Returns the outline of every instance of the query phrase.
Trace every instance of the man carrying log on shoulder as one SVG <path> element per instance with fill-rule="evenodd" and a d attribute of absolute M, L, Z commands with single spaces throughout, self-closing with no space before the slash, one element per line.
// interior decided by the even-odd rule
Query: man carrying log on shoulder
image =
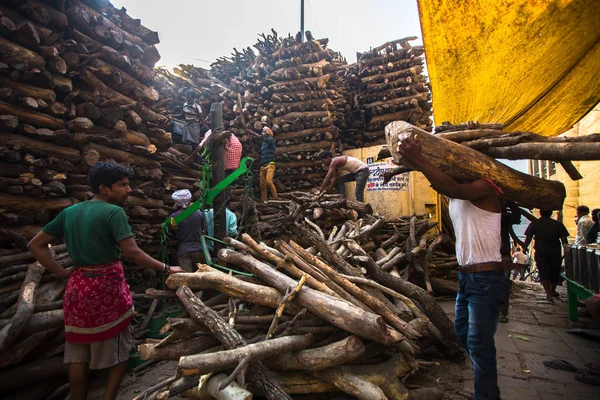
<path fill-rule="evenodd" d="M 328 151 L 322 151 L 319 156 L 325 166 L 328 166 L 328 171 L 318 192 L 321 193 L 336 185 L 339 193 L 345 196 L 345 188 L 344 184 L 347 182 L 356 181 L 355 197 L 357 201 L 364 203 L 364 190 L 369 177 L 369 170 L 368 166 L 358 159 L 350 156 L 343 156 L 333 157 L 332 153 Z M 337 175 L 338 170 L 344 170 L 350 172 L 338 178 Z"/>
<path fill-rule="evenodd" d="M 121 252 L 137 265 L 166 273 L 183 272 L 179 267 L 171 267 L 154 259 L 141 250 L 136 244 L 124 210 L 118 205 L 123 203 L 131 191 L 128 178 L 130 170 L 115 163 L 98 162 L 92 168 L 87 178 L 95 195 L 93 199 L 66 208 L 27 244 L 29 249 L 40 264 L 59 276 L 68 279 L 64 295 L 65 344 L 64 359 L 69 365 L 69 378 L 72 400 L 78 400 L 87 398 L 87 382 L 88 368 L 95 369 L 109 368 L 105 399 L 116 399 L 133 343 L 130 323 L 134 315 L 133 301 L 125 279 L 120 257 Z M 54 259 L 48 245 L 55 240 L 64 237 L 74 267 L 64 270 Z"/>
<path fill-rule="evenodd" d="M 420 142 L 413 136 L 400 141 L 398 152 L 428 178 L 435 190 L 451 198 L 449 209 L 456 236 L 456 251 L 459 264 L 459 289 L 456 302 L 455 332 L 463 345 L 467 350 L 474 367 L 474 400 L 500 400 L 500 392 L 497 381 L 496 351 L 494 337 L 498 324 L 501 306 L 507 301 L 509 293 L 509 279 L 504 271 L 513 265 L 501 262 L 501 204 L 499 196 L 503 191 L 490 180 L 480 179 L 464 182 L 458 182 L 446 174 L 423 156 Z"/>

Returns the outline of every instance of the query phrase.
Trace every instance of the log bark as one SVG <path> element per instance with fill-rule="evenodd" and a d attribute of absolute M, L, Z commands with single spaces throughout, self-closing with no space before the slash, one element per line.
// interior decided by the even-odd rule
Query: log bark
<path fill-rule="evenodd" d="M 227 349 L 233 349 L 239 346 L 247 345 L 242 337 L 211 309 L 207 307 L 198 299 L 193 294 L 190 289 L 184 286 L 177 290 L 177 295 L 195 321 L 207 326 L 213 333 L 224 345 Z M 279 400 L 284 399 L 291 400 L 291 398 L 275 380 L 270 371 L 260 361 L 248 366 L 248 377 L 250 382 L 259 389 L 260 393 L 271 400 Z"/>
<path fill-rule="evenodd" d="M 35 376 L 37 380 L 41 382 L 50 379 L 59 377 L 66 378 L 68 375 L 68 366 L 64 362 L 62 355 L 43 360 L 36 360 L 30 363 L 0 372 L 0 392 L 4 393 L 31 385 L 30 377 Z"/>
<path fill-rule="evenodd" d="M 535 142 L 531 143 L 521 143 L 510 146 L 500 147 L 492 147 L 485 149 L 484 153 L 492 157 L 498 158 L 515 160 L 520 159 L 528 159 L 551 160 L 559 162 L 565 161 L 586 160 L 600 160 L 600 143 L 580 143 L 576 142 L 560 143 L 552 143 L 548 142 L 542 143 Z"/>
<path fill-rule="evenodd" d="M 186 356 L 200 353 L 204 351 L 219 345 L 219 341 L 215 338 L 211 336 L 207 336 L 203 337 L 190 339 L 185 339 L 175 343 L 165 345 L 164 347 L 157 347 L 157 344 L 153 343 L 140 344 L 138 347 L 138 351 L 142 360 L 179 360 L 181 356 Z"/>
<path fill-rule="evenodd" d="M 52 90 L 39 88 L 34 86 L 15 81 L 9 78 L 0 75 L 0 86 L 12 88 L 20 97 L 27 96 L 37 99 L 41 99 L 50 102 L 54 102 L 56 99 L 56 93 Z"/>
<path fill-rule="evenodd" d="M 15 8 L 18 12 L 24 15 L 33 21 L 43 26 L 49 26 L 55 28 L 61 29 L 68 24 L 67 16 L 53 7 L 38 1 L 32 0 L 24 0 L 19 2 L 19 5 Z"/>
<path fill-rule="evenodd" d="M 46 63 L 43 57 L 36 53 L 26 48 L 12 42 L 0 36 L 0 60 L 10 66 L 14 67 L 20 64 L 25 65 L 29 69 L 39 68 L 42 69 L 46 67 Z"/>
<path fill-rule="evenodd" d="M 406 135 L 415 134 L 422 143 L 424 157 L 455 179 L 469 179 L 488 178 L 503 189 L 506 197 L 528 208 L 538 208 L 561 209 L 566 193 L 564 185 L 557 181 L 549 181 L 519 172 L 497 161 L 474 150 L 447 140 L 441 139 L 405 122 L 397 121 L 386 126 L 386 139 L 389 147 L 392 151 L 395 163 L 414 168 L 410 163 L 403 160 L 397 152 L 398 143 Z"/>
<path fill-rule="evenodd" d="M 34 305 L 35 291 L 46 269 L 39 263 L 34 263 L 29 268 L 21 289 L 15 315 L 11 320 L 11 322 L 0 331 L 0 354 L 15 344 L 18 340 L 22 332 L 27 325 L 34 312 Z"/>
<path fill-rule="evenodd" d="M 356 336 L 349 336 L 349 337 L 325 346 L 316 348 L 297 351 L 289 353 L 287 352 L 276 357 L 265 360 L 265 364 L 270 368 L 278 371 L 283 370 L 319 370 L 345 364 L 357 359 L 366 353 L 366 348 L 360 339 Z"/>
<path fill-rule="evenodd" d="M 403 339 L 402 335 L 386 324 L 381 317 L 363 310 L 355 306 L 309 288 L 305 286 L 296 297 L 296 301 L 314 314 L 347 331 L 370 340 L 374 340 L 389 345 L 393 344 Z M 243 266 L 284 294 L 288 289 L 296 286 L 297 282 L 267 265 L 253 258 L 224 248 L 219 253 L 219 257 L 234 264 Z"/>
<path fill-rule="evenodd" d="M 193 290 L 204 290 L 208 289 L 217 290 L 234 298 L 255 304 L 265 306 L 276 309 L 283 296 L 283 295 L 273 288 L 246 282 L 218 271 L 213 272 L 182 273 L 170 275 L 167 279 L 166 286 L 173 290 L 186 286 Z"/>
<path fill-rule="evenodd" d="M 328 149 L 333 145 L 332 141 L 319 141 L 317 142 L 312 142 L 295 145 L 279 147 L 276 148 L 275 153 L 276 156 L 280 156 L 286 154 L 301 152 L 314 152 L 319 150 Z"/>
<path fill-rule="evenodd" d="M 12 210 L 28 210 L 43 209 L 53 211 L 60 211 L 76 203 L 76 199 L 66 198 L 34 198 L 22 195 L 16 195 L 0 193 L 0 207 Z"/>
<path fill-rule="evenodd" d="M 19 118 L 20 122 L 29 124 L 39 128 L 46 128 L 55 130 L 64 129 L 66 123 L 62 120 L 34 110 L 29 109 L 4 101 L 0 101 L 0 113 L 13 115 Z"/>
<path fill-rule="evenodd" d="M 194 374 L 205 374 L 211 372 L 220 372 L 227 369 L 235 367 L 245 359 L 249 359 L 253 362 L 259 361 L 288 352 L 302 350 L 315 341 L 313 335 L 308 334 L 306 335 L 298 335 L 272 339 L 248 345 L 234 349 L 207 354 L 198 354 L 180 357 L 178 368 L 185 370 L 193 370 Z"/>
<path fill-rule="evenodd" d="M 107 147 L 93 143 L 90 143 L 84 147 L 84 152 L 89 152 L 87 151 L 93 150 L 97 151 L 103 158 L 110 158 L 115 160 L 119 162 L 127 163 L 138 166 L 152 168 L 161 168 L 161 165 L 158 161 L 152 160 L 123 151 Z"/>
<path fill-rule="evenodd" d="M 125 95 L 144 102 L 147 104 L 151 104 L 159 100 L 159 93 L 153 88 L 145 86 L 136 79 L 127 73 L 122 71 L 115 67 L 99 59 L 94 59 L 90 64 L 93 68 L 91 71 L 107 85 L 117 91 Z"/>

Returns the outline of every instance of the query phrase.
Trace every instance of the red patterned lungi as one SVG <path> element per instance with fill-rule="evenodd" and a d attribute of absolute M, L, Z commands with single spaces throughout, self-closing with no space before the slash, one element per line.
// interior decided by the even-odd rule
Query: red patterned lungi
<path fill-rule="evenodd" d="M 125 280 L 123 269 L 120 260 L 104 265 L 80 267 L 70 275 L 65 291 L 63 309 L 64 309 L 65 337 L 67 342 L 86 344 L 93 342 L 103 341 L 114 337 L 126 327 L 134 316 L 134 309 L 131 294 Z"/>

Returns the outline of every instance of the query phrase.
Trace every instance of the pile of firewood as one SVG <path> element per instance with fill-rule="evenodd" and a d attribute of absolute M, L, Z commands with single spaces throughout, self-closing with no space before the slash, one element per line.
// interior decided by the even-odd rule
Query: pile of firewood
<path fill-rule="evenodd" d="M 358 56 L 357 67 L 348 70 L 348 86 L 355 86 L 356 96 L 353 102 L 354 110 L 351 115 L 355 118 L 349 120 L 348 124 L 351 128 L 344 137 L 347 148 L 362 147 L 384 144 L 385 140 L 384 128 L 389 122 L 399 120 L 407 121 L 426 130 L 431 131 L 432 122 L 429 118 L 432 114 L 429 88 L 426 77 L 423 73 L 423 65 L 424 61 L 422 57 L 424 50 L 422 46 L 412 46 L 408 43 L 417 37 L 409 37 L 386 43 Z"/>
<path fill-rule="evenodd" d="M 113 160 L 132 168 L 131 186 L 134 190 L 125 207 L 138 242 L 146 251 L 155 252 L 158 248 L 160 223 L 168 216 L 171 203 L 168 193 L 183 188 L 197 189 L 196 179 L 201 177 L 200 171 L 183 165 L 184 154 L 171 147 L 171 135 L 166 131 L 168 119 L 159 113 L 164 105 L 154 87 L 156 73 L 153 67 L 159 56 L 154 45 L 159 42 L 157 34 L 105 1 L 88 1 L 44 2 L 30 0 L 4 2 L 0 10 L 3 28 L 0 39 L 0 128 L 3 141 L 0 145 L 0 225 L 6 228 L 0 236 L 1 256 L 23 251 L 25 243 L 62 209 L 92 196 L 86 177 L 91 165 L 100 160 Z"/>
<path fill-rule="evenodd" d="M 419 391 L 408 391 L 402 383 L 420 369 L 432 364 L 423 360 L 426 354 L 453 356 L 461 353 L 451 322 L 429 292 L 434 280 L 426 272 L 444 238 L 425 235 L 436 223 L 426 220 L 388 221 L 368 215 L 368 205 L 349 202 L 333 195 L 315 201 L 302 193 L 291 193 L 286 212 L 277 240 L 259 243 L 246 233 L 238 240 L 226 238 L 231 248 L 219 251 L 219 258 L 229 267 L 244 274 L 233 276 L 203 264 L 198 264 L 198 272 L 172 275 L 165 281 L 170 291 L 148 290 L 147 296 L 157 298 L 179 298 L 187 310 L 187 315 L 169 320 L 163 331 L 171 333 L 163 340 L 149 340 L 138 348 L 143 360 L 178 360 L 180 373 L 145 391 L 137 398 L 164 398 L 182 393 L 197 398 L 207 398 L 223 388 L 228 393 L 256 394 L 273 399 L 287 398 L 291 395 L 340 391 L 361 399 L 400 399 L 418 395 Z M 328 230 L 306 216 L 337 210 L 363 217 Z M 430 399 L 443 398 L 443 394 L 435 388 L 420 389 L 430 395 Z M 269 202 L 266 206 L 281 207 L 282 203 Z"/>

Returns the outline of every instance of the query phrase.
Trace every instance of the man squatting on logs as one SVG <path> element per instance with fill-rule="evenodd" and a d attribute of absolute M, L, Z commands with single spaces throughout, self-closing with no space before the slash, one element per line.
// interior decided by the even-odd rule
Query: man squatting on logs
<path fill-rule="evenodd" d="M 319 194 L 337 184 L 337 189 L 339 193 L 345 196 L 345 188 L 344 184 L 347 182 L 356 181 L 355 197 L 357 201 L 364 203 L 364 190 L 369 177 L 369 170 L 368 166 L 356 158 L 349 156 L 343 156 L 333 157 L 332 153 L 328 151 L 322 151 L 319 156 L 325 166 L 328 166 L 328 171 L 319 190 Z M 339 177 L 336 177 L 338 170 L 344 170 L 350 173 Z"/>
<path fill-rule="evenodd" d="M 494 337 L 497 328 L 501 306 L 508 300 L 509 290 L 509 279 L 504 270 L 513 264 L 501 263 L 501 204 L 499 196 L 503 191 L 489 179 L 480 179 L 464 182 L 457 182 L 426 159 L 421 152 L 421 145 L 417 138 L 410 137 L 399 143 L 398 152 L 426 176 L 436 191 L 451 198 L 449 211 L 456 235 L 456 254 L 460 266 L 458 274 L 459 286 L 456 302 L 455 332 L 471 358 L 474 370 L 474 400 L 500 400 L 500 392 L 497 381 L 496 351 Z"/>
<path fill-rule="evenodd" d="M 69 378 L 72 400 L 86 399 L 88 368 L 95 369 L 109 368 L 105 399 L 115 399 L 124 374 L 133 343 L 130 322 L 134 315 L 133 301 L 125 279 L 120 257 L 121 252 L 137 265 L 166 273 L 182 272 L 181 268 L 167 265 L 154 259 L 141 250 L 136 244 L 124 210 L 120 206 L 132 191 L 129 185 L 130 170 L 115 163 L 98 162 L 92 167 L 88 179 L 95 196 L 90 200 L 66 208 L 31 240 L 28 246 L 35 258 L 45 267 L 57 275 L 68 279 L 64 295 L 65 344 L 64 359 L 69 365 Z M 48 245 L 59 238 L 64 238 L 69 255 L 75 266 L 64 270 L 54 259 Z"/>

